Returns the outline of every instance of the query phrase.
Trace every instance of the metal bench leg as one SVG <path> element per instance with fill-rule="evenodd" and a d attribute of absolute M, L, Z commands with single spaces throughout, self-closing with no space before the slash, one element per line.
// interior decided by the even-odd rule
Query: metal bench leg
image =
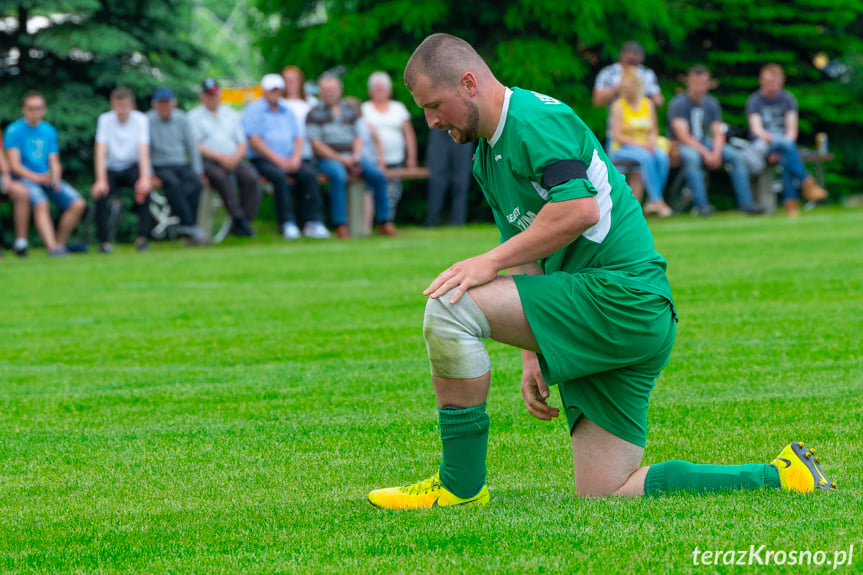
<path fill-rule="evenodd" d="M 212 243 L 213 220 L 211 200 L 212 192 L 210 186 L 203 186 L 199 198 L 197 218 L 197 225 L 204 232 L 208 243 Z"/>
<path fill-rule="evenodd" d="M 753 184 L 751 187 L 755 203 L 763 206 L 768 214 L 775 212 L 777 207 L 776 193 L 774 189 L 775 173 L 775 167 L 768 165 L 757 175 L 752 178 Z"/>
<path fill-rule="evenodd" d="M 365 224 L 365 206 L 364 197 L 366 185 L 364 180 L 350 182 L 348 186 L 348 221 L 351 237 L 363 237 L 368 235 Z"/>

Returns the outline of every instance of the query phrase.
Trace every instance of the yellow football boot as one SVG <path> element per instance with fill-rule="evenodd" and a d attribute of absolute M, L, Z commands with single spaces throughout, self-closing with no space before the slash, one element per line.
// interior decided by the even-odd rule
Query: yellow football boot
<path fill-rule="evenodd" d="M 477 505 L 486 505 L 490 499 L 488 486 L 484 484 L 477 494 L 467 499 L 460 498 L 451 492 L 441 483 L 439 473 L 436 473 L 433 477 L 414 484 L 376 490 L 371 492 L 368 497 L 371 504 L 380 508 L 397 510 L 424 509 L 439 507 Z"/>
<path fill-rule="evenodd" d="M 785 447 L 776 458 L 771 462 L 779 471 L 780 482 L 783 489 L 804 492 L 811 492 L 817 489 L 831 491 L 835 490 L 837 484 L 828 480 L 822 471 L 820 465 L 820 457 L 814 456 L 815 448 L 807 449 L 802 441 L 792 443 Z"/>

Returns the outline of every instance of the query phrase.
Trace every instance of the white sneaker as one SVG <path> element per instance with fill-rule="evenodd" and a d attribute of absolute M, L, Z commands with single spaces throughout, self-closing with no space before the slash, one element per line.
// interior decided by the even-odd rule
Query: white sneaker
<path fill-rule="evenodd" d="M 304 236 L 315 239 L 326 239 L 330 237 L 330 233 L 324 225 L 319 221 L 314 221 L 312 222 L 308 222 L 304 225 L 303 232 Z"/>
<path fill-rule="evenodd" d="M 282 235 L 285 239 L 290 241 L 295 240 L 301 237 L 300 230 L 294 222 L 288 222 L 282 225 Z"/>

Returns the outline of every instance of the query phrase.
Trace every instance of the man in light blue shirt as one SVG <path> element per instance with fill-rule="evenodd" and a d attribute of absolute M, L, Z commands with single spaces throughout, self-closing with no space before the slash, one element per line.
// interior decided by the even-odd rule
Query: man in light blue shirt
<path fill-rule="evenodd" d="M 86 205 L 80 194 L 62 179 L 62 166 L 60 162 L 58 138 L 56 128 L 44 121 L 47 110 L 45 99 L 39 92 L 32 91 L 25 94 L 22 109 L 24 117 L 12 123 L 4 133 L 4 145 L 8 152 L 11 169 L 14 175 L 27 188 L 33 212 L 34 223 L 50 255 L 63 255 L 67 253 L 66 242 L 80 220 Z M 63 213 L 60 219 L 56 236 L 47 202 L 49 198 Z"/>
<path fill-rule="evenodd" d="M 273 185 L 277 220 L 283 237 L 289 241 L 301 236 L 290 197 L 300 208 L 300 212 L 304 218 L 303 235 L 321 240 L 330 236 L 322 221 L 322 201 L 316 172 L 302 161 L 303 139 L 297 119 L 288 107 L 280 102 L 284 88 L 284 80 L 278 74 L 266 74 L 261 81 L 263 97 L 249 104 L 243 112 L 243 126 L 250 145 L 249 157 L 258 172 Z"/>

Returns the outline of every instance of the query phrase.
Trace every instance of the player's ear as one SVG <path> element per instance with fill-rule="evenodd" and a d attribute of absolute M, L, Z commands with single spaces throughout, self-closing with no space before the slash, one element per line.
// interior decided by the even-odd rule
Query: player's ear
<path fill-rule="evenodd" d="M 461 88 L 467 92 L 467 95 L 472 97 L 476 95 L 478 88 L 476 76 L 471 72 L 465 72 L 460 79 Z"/>

